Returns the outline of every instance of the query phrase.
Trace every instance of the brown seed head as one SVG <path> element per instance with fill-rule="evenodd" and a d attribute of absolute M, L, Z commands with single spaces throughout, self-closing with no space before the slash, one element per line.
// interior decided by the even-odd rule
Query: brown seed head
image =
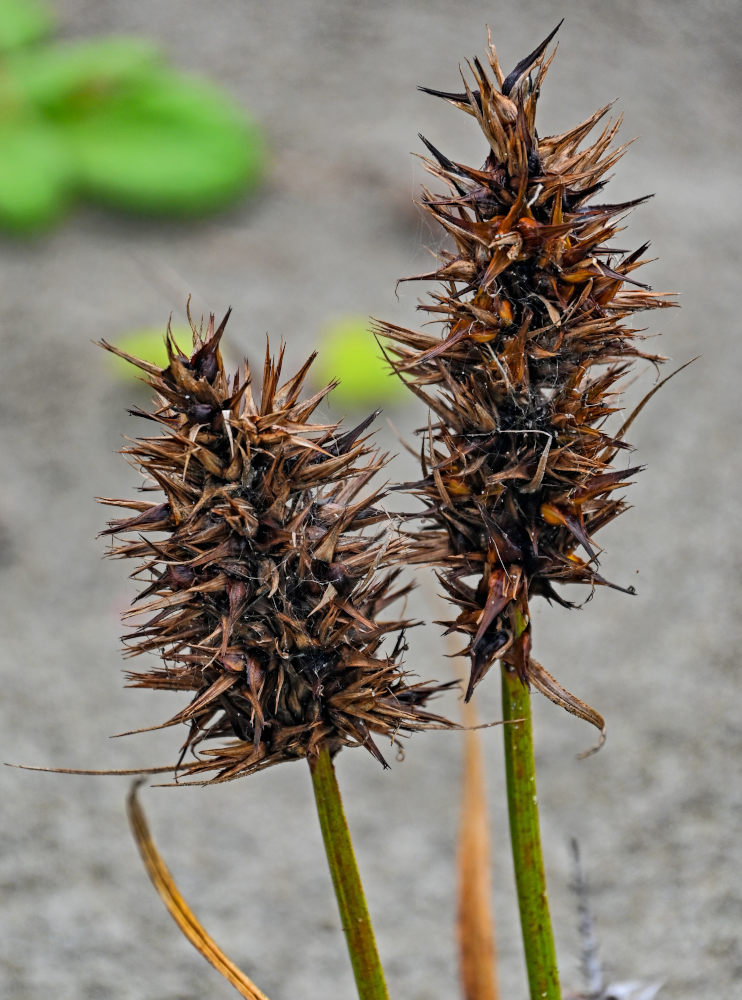
<path fill-rule="evenodd" d="M 111 556 L 139 560 L 135 576 L 147 583 L 126 618 L 137 618 L 126 644 L 130 655 L 157 650 L 164 660 L 161 668 L 128 674 L 132 686 L 192 692 L 191 702 L 163 725 L 185 724 L 189 731 L 174 771 L 226 781 L 284 760 L 316 755 L 323 746 L 335 752 L 343 745 L 362 745 L 385 764 L 371 734 L 393 735 L 447 723 L 423 708 L 439 686 L 408 683 L 400 664 L 405 620 L 382 621 L 376 616 L 410 587 L 396 584 L 401 543 L 382 532 L 362 533 L 388 519 L 378 504 L 384 494 L 368 485 L 386 459 L 370 447 L 365 432 L 375 414 L 344 433 L 336 424 L 311 423 L 310 417 L 333 385 L 302 401 L 300 392 L 314 355 L 287 382 L 280 384 L 283 347 L 274 361 L 267 347 L 261 396 L 253 398 L 249 366 L 227 378 L 219 348 L 229 313 L 216 330 L 212 314 L 206 331 L 193 325 L 193 348 L 186 355 L 167 331 L 169 365 L 164 371 L 102 343 L 143 370 L 158 395 L 154 412 L 134 411 L 161 426 L 163 435 L 137 439 L 125 451 L 146 475 L 145 492 L 160 493 L 157 499 L 101 501 L 133 511 L 133 516 L 111 522 L 105 534 L 130 537 L 113 545 Z M 379 647 L 388 634 L 398 637 L 387 655 Z"/>
<path fill-rule="evenodd" d="M 441 337 L 382 323 L 378 329 L 395 370 L 415 394 L 428 404 L 436 418 L 424 432 L 423 479 L 407 486 L 424 501 L 424 527 L 412 538 L 413 559 L 441 566 L 440 579 L 451 602 L 461 609 L 449 628 L 467 634 L 472 666 L 468 695 L 497 657 L 571 711 L 591 711 L 567 694 L 530 656 L 529 597 L 539 594 L 570 607 L 553 586 L 562 582 L 612 586 L 598 573 L 594 534 L 626 508 L 616 493 L 641 467 L 615 469 L 612 459 L 629 447 L 622 437 L 628 423 L 609 433 L 606 420 L 620 408 L 619 384 L 637 357 L 657 363 L 664 359 L 641 351 L 639 331 L 628 324 L 634 313 L 672 304 L 633 277 L 647 247 L 629 253 L 610 247 L 623 215 L 642 200 L 610 205 L 598 200 L 607 175 L 626 149 L 613 145 L 620 121 L 609 121 L 589 143 L 584 141 L 609 112 L 607 106 L 564 134 L 540 139 L 535 124 L 537 98 L 552 57 L 544 54 L 553 33 L 506 77 L 490 44 L 488 67 L 475 58 L 461 94 L 427 90 L 473 117 L 488 143 L 486 162 L 478 169 L 453 161 L 423 138 L 431 157 L 425 168 L 449 190 L 438 196 L 424 188 L 422 206 L 451 237 L 435 271 L 410 280 L 432 279 L 440 283 L 420 308 L 443 325 Z"/>

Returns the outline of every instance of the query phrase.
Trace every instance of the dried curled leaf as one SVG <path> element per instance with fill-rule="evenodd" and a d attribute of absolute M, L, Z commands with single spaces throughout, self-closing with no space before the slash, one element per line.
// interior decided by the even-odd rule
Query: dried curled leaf
<path fill-rule="evenodd" d="M 563 708 L 568 712 L 589 723 L 596 727 L 601 734 L 597 745 L 577 755 L 582 759 L 599 750 L 606 740 L 605 723 L 603 717 L 588 705 L 568 691 L 531 656 L 529 663 L 528 680 L 541 693 L 554 703 Z"/>

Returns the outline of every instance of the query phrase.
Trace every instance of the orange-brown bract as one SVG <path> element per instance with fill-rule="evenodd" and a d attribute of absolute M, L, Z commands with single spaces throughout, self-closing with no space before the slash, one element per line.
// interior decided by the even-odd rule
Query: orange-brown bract
<path fill-rule="evenodd" d="M 639 331 L 626 323 L 635 312 L 672 304 L 633 278 L 646 246 L 631 253 L 609 247 L 624 214 L 643 200 L 611 205 L 599 200 L 607 175 L 626 149 L 612 146 L 620 121 L 609 121 L 587 145 L 585 139 L 608 112 L 607 106 L 563 135 L 540 138 L 535 125 L 537 98 L 551 59 L 544 54 L 554 32 L 506 77 L 490 44 L 488 68 L 475 58 L 461 94 L 427 90 L 475 118 L 488 144 L 486 161 L 479 170 L 453 161 L 422 138 L 432 158 L 425 160 L 426 170 L 449 187 L 445 196 L 423 189 L 422 205 L 451 238 L 438 253 L 439 268 L 412 280 L 431 279 L 441 283 L 419 307 L 444 326 L 440 336 L 381 323 L 377 330 L 395 371 L 434 414 L 424 433 L 423 479 L 407 486 L 424 501 L 423 524 L 411 539 L 411 559 L 436 565 L 447 596 L 461 611 L 448 630 L 466 633 L 472 668 L 467 696 L 497 658 L 558 703 L 602 728 L 601 717 L 566 692 L 530 655 L 529 599 L 537 594 L 566 605 L 553 586 L 560 583 L 607 584 L 597 569 L 596 532 L 626 508 L 616 492 L 641 469 L 611 464 L 627 448 L 622 428 L 610 432 L 606 420 L 620 408 L 620 383 L 637 357 L 656 363 L 663 359 L 639 350 Z"/>
<path fill-rule="evenodd" d="M 381 621 L 377 616 L 410 587 L 396 584 L 401 543 L 382 532 L 362 533 L 388 519 L 378 504 L 383 494 L 368 485 L 385 461 L 363 436 L 373 417 L 344 433 L 336 424 L 312 424 L 309 418 L 333 385 L 302 401 L 299 394 L 314 355 L 281 386 L 282 350 L 274 361 L 267 347 L 261 396 L 253 399 L 249 367 L 227 378 L 219 348 L 227 317 L 216 330 L 212 315 L 205 331 L 193 325 L 193 352 L 185 356 L 167 331 L 169 366 L 163 370 L 102 344 L 144 370 L 157 395 L 155 412 L 134 411 L 164 428 L 164 435 L 134 440 L 124 451 L 145 474 L 145 490 L 165 495 L 153 500 L 102 500 L 134 512 L 133 516 L 111 522 L 107 534 L 131 537 L 114 544 L 110 555 L 140 560 L 135 576 L 148 582 L 127 617 L 137 616 L 133 632 L 126 640 L 130 655 L 157 650 L 164 661 L 158 668 L 128 674 L 132 686 L 193 693 L 191 702 L 163 725 L 186 724 L 189 730 L 173 773 L 226 781 L 284 760 L 315 756 L 324 746 L 335 752 L 343 745 L 363 745 L 384 764 L 371 733 L 387 736 L 447 724 L 423 707 L 440 686 L 408 682 L 401 666 L 404 620 Z M 386 655 L 379 647 L 388 634 L 397 635 Z"/>

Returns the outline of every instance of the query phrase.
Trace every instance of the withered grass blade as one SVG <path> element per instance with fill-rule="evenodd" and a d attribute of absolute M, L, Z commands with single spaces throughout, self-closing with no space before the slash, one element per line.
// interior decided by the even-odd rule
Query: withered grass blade
<path fill-rule="evenodd" d="M 491 901 L 491 837 L 488 819 L 481 737 L 477 729 L 477 713 L 472 703 L 464 703 L 464 724 L 467 728 L 464 737 L 464 772 L 462 789 L 458 852 L 458 896 L 457 933 L 459 952 L 459 966 L 464 1000 L 498 1000 L 496 936 Z"/>
<path fill-rule="evenodd" d="M 235 989 L 245 1000 L 269 1000 L 266 996 L 223 952 L 202 926 L 180 893 L 152 838 L 144 812 L 138 800 L 137 791 L 140 782 L 134 782 L 127 800 L 127 812 L 132 832 L 151 881 L 160 897 L 181 931 L 190 942 L 206 959 Z"/>

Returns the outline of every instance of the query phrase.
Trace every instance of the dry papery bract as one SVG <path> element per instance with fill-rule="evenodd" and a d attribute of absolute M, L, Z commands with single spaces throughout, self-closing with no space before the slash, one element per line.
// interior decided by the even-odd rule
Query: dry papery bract
<path fill-rule="evenodd" d="M 102 499 L 104 503 L 134 511 L 132 516 L 110 522 L 106 535 L 131 537 L 113 542 L 111 556 L 139 560 L 134 576 L 147 583 L 125 618 L 135 623 L 125 640 L 129 655 L 158 652 L 163 665 L 128 674 L 131 686 L 192 693 L 192 701 L 163 724 L 189 729 L 173 774 L 200 780 L 227 781 L 284 760 L 316 756 L 323 747 L 334 753 L 343 745 L 362 745 L 385 764 L 372 733 L 391 738 L 424 728 L 453 725 L 424 708 L 430 698 L 449 685 L 413 682 L 401 667 L 406 621 L 378 619 L 386 606 L 407 593 L 411 585 L 397 582 L 405 544 L 387 531 L 388 516 L 379 505 L 384 493 L 369 484 L 386 459 L 370 446 L 366 432 L 375 414 L 350 430 L 309 420 L 334 384 L 305 399 L 299 397 L 314 355 L 282 385 L 283 346 L 274 360 L 267 345 L 260 398 L 254 399 L 248 363 L 230 379 L 225 373 L 219 346 L 229 314 L 216 329 L 213 314 L 205 330 L 192 322 L 193 350 L 185 355 L 167 329 L 168 366 L 164 371 L 103 342 L 103 346 L 138 366 L 157 395 L 154 412 L 131 411 L 161 426 L 161 435 L 133 440 L 123 451 L 145 475 L 143 500 Z M 379 648 L 387 636 L 392 648 Z"/>
<path fill-rule="evenodd" d="M 476 58 L 462 75 L 464 91 L 457 94 L 420 88 L 472 116 L 482 131 L 488 147 L 485 163 L 478 169 L 453 161 L 421 135 L 431 157 L 424 160 L 427 171 L 448 187 L 444 195 L 423 188 L 422 205 L 449 235 L 433 272 L 405 280 L 433 280 L 440 283 L 418 307 L 443 326 L 440 336 L 383 323 L 377 329 L 394 370 L 433 413 L 421 452 L 423 479 L 405 485 L 423 501 L 422 524 L 411 536 L 410 560 L 435 565 L 448 598 L 461 611 L 447 628 L 467 635 L 471 669 L 467 697 L 497 658 L 560 705 L 604 729 L 602 717 L 561 687 L 531 655 L 530 599 L 537 594 L 572 608 L 554 585 L 571 583 L 614 586 L 599 573 L 595 533 L 627 508 L 618 493 L 642 468 L 613 460 L 631 449 L 623 437 L 635 413 L 611 432 L 607 420 L 621 409 L 620 391 L 637 358 L 657 365 L 663 358 L 641 350 L 642 333 L 629 323 L 635 313 L 673 304 L 633 277 L 648 247 L 629 252 L 610 246 L 626 213 L 645 199 L 609 205 L 599 200 L 607 176 L 627 148 L 613 145 L 621 119 L 604 123 L 609 105 L 563 134 L 540 139 L 535 124 L 537 99 L 552 57 L 544 55 L 554 32 L 505 77 L 490 43 L 488 67 Z"/>

